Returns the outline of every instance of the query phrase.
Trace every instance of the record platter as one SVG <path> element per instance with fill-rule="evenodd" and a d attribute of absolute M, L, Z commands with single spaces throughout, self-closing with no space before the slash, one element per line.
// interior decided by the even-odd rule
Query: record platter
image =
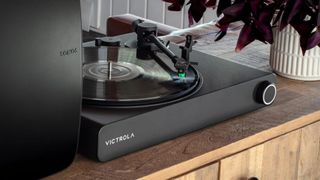
<path fill-rule="evenodd" d="M 187 36 L 185 46 L 179 46 L 172 44 L 168 49 L 168 44 L 157 38 L 157 27 L 153 24 L 136 21 L 133 25 L 136 32 L 119 36 L 102 38 L 84 44 L 83 77 L 83 104 L 79 151 L 85 155 L 100 161 L 107 161 L 128 153 L 136 151 L 211 125 L 241 114 L 247 113 L 271 104 L 276 99 L 276 77 L 273 73 L 258 70 L 196 51 L 191 49 L 195 42 L 191 36 Z"/>
<path fill-rule="evenodd" d="M 171 74 L 165 70 L 154 60 L 140 60 L 136 58 L 136 49 L 132 48 L 112 47 L 102 47 L 98 48 L 85 48 L 86 60 L 89 60 L 83 66 L 83 79 L 84 87 L 83 98 L 85 103 L 93 105 L 99 105 L 107 107 L 121 108 L 125 108 L 153 106 L 171 103 L 188 97 L 198 91 L 201 86 L 201 79 L 199 74 L 194 68 L 190 67 L 186 73 L 187 77 L 179 77 L 178 73 L 173 73 Z M 164 60 L 169 60 L 162 54 L 160 54 Z"/>

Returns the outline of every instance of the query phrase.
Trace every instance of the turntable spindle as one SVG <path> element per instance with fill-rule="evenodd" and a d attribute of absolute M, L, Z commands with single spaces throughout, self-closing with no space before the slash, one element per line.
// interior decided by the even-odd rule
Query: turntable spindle
<path fill-rule="evenodd" d="M 112 62 L 108 61 L 108 79 L 111 80 L 112 78 Z"/>

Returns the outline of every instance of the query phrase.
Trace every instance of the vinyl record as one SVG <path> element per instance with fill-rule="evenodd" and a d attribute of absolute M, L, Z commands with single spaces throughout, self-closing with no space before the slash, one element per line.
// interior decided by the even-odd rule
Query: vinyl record
<path fill-rule="evenodd" d="M 164 62 L 165 66 L 161 66 L 156 60 L 141 60 L 136 58 L 136 49 L 113 47 L 88 47 L 84 49 L 83 78 L 83 99 L 85 104 L 96 105 L 104 107 L 117 107 L 121 108 L 134 107 L 140 107 L 160 105 L 170 103 L 189 97 L 200 89 L 202 83 L 200 76 L 196 70 L 191 65 L 185 77 L 178 77 L 177 73 L 172 73 L 173 65 L 167 57 L 163 53 L 158 53 L 158 55 Z M 163 67 L 169 67 L 169 70 L 165 68 Z"/>

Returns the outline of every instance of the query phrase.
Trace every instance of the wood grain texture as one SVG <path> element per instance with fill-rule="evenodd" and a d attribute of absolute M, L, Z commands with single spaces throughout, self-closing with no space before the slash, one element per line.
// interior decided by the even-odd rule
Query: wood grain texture
<path fill-rule="evenodd" d="M 283 124 L 272 124 L 277 120 L 285 120 L 283 119 L 277 119 L 278 117 L 273 117 L 276 119 L 271 119 L 267 120 L 262 117 L 255 119 L 255 122 L 245 122 L 248 120 L 242 121 L 237 118 L 239 123 L 243 125 L 241 131 L 236 124 L 232 125 L 232 129 L 225 129 L 223 126 L 224 123 L 219 124 L 214 127 L 218 128 L 211 127 L 217 131 L 211 132 L 211 139 L 216 140 L 214 144 L 216 145 L 221 143 L 219 148 L 213 150 L 206 153 L 200 154 L 198 156 L 185 161 L 174 165 L 143 177 L 142 179 L 164 179 L 169 178 L 193 169 L 218 160 L 223 158 L 254 146 L 258 144 L 262 143 L 279 136 L 305 126 L 314 122 L 318 121 L 320 116 L 320 112 L 318 110 L 317 112 L 292 120 L 288 120 L 288 122 L 283 122 Z M 254 128 L 266 128 L 268 125 L 270 128 L 264 129 L 259 132 L 253 132 L 258 129 Z M 200 150 L 195 146 L 188 144 L 189 148 L 195 150 Z M 215 135 L 220 135 L 225 133 L 229 133 L 230 134 L 225 134 L 226 136 L 222 138 Z M 284 115 L 280 118 L 288 118 L 291 113 Z M 230 139 L 232 142 L 229 144 L 222 145 Z M 209 144 L 205 145 L 199 146 L 197 147 L 207 147 Z M 246 119 L 250 116 L 246 115 Z M 246 125 L 241 123 L 248 123 Z M 202 141 L 199 138 L 198 141 Z M 224 130 L 224 132 L 220 132 Z"/>
<path fill-rule="evenodd" d="M 225 159 L 221 160 L 220 165 L 220 180 L 239 180 L 244 179 L 246 180 L 251 177 L 255 177 L 260 178 L 262 173 L 263 151 L 263 145 L 260 145 L 249 149 L 245 151 L 232 156 Z"/>
<path fill-rule="evenodd" d="M 297 179 L 298 163 L 300 151 L 299 152 L 300 142 L 301 130 L 297 130 L 295 131 L 265 143 L 263 146 L 263 155 L 262 172 L 261 179 L 287 179 L 293 180 Z"/>
<path fill-rule="evenodd" d="M 173 178 L 173 180 L 218 180 L 219 178 L 219 163 L 215 163 L 210 165 L 209 165 L 186 174 L 176 178 Z"/>
<path fill-rule="evenodd" d="M 320 173 L 319 169 L 320 165 L 320 122 L 315 123 L 287 134 L 279 137 L 257 146 L 224 159 L 220 163 L 220 180 L 237 180 L 248 179 L 252 177 L 255 177 L 259 179 L 275 179 L 306 180 L 320 180 Z"/>
<path fill-rule="evenodd" d="M 303 82 L 290 80 L 278 77 L 278 97 L 273 105 L 247 114 L 236 117 L 218 124 L 157 145 L 119 158 L 115 160 L 104 163 L 95 162 L 86 158 L 81 155 L 77 156 L 75 162 L 66 170 L 50 177 L 47 179 L 134 179 L 138 178 L 147 179 L 163 179 L 175 177 L 206 165 L 254 146 L 265 142 L 271 139 L 300 128 L 317 121 L 320 119 L 320 82 Z M 263 69 L 268 69 L 268 52 L 269 46 L 259 44 L 255 46 L 255 52 L 246 49 L 239 54 L 232 54 L 236 42 L 224 40 L 221 44 L 215 45 L 210 45 L 215 38 L 209 36 L 199 40 L 196 48 L 202 51 L 221 56 L 228 57 L 232 60 L 236 60 L 236 55 L 243 58 L 247 60 L 239 60 L 239 62 Z M 214 52 L 215 48 L 222 49 L 222 46 L 226 51 Z M 251 54 L 258 54 L 258 57 Z"/>
<path fill-rule="evenodd" d="M 299 158 L 298 176 L 297 179 L 302 180 L 320 180 L 320 122 L 319 122 L 312 125 L 306 127 L 301 130 L 300 155 Z"/>

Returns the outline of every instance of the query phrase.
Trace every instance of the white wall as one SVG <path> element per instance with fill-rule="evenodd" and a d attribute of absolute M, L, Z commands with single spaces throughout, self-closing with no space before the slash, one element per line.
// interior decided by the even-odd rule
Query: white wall
<path fill-rule="evenodd" d="M 167 11 L 168 3 L 165 3 L 161 0 L 91 0 L 94 5 L 92 15 L 90 21 L 91 30 L 104 33 L 106 32 L 106 20 L 109 16 L 122 14 L 129 13 L 159 22 L 163 23 L 180 28 L 188 27 L 187 10 L 188 6 L 180 12 Z M 216 17 L 214 10 L 208 9 L 200 23 L 209 22 Z M 89 0 L 82 0 L 87 1 Z"/>

